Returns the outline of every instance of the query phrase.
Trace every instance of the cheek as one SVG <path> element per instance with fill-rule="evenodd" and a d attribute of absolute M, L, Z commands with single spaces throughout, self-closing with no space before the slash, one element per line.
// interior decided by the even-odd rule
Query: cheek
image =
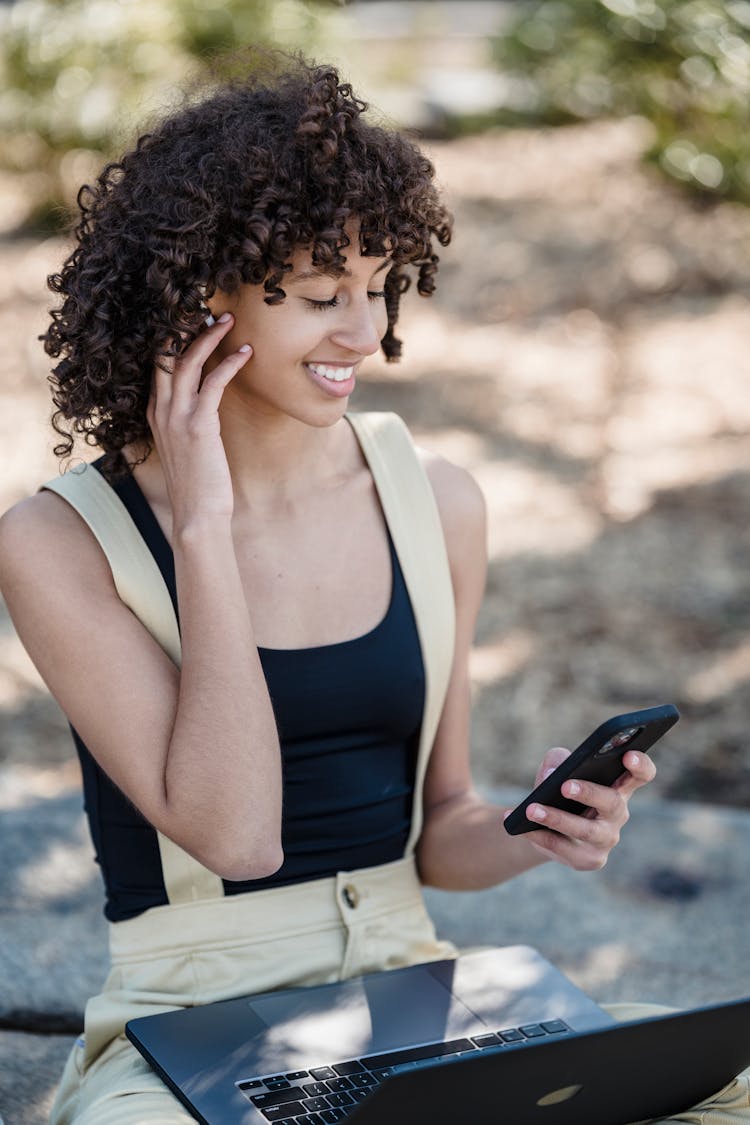
<path fill-rule="evenodd" d="M 283 309 L 279 306 L 278 315 L 266 318 L 257 318 L 251 327 L 253 333 L 247 337 L 247 342 L 251 344 L 254 350 L 254 358 L 260 363 L 273 365 L 295 363 L 299 363 L 317 348 L 326 334 L 322 319 L 316 320 L 315 314 L 305 313 L 294 315 L 282 315 Z"/>
<path fill-rule="evenodd" d="M 384 336 L 387 330 L 388 324 L 388 316 L 384 301 L 380 300 L 378 303 L 378 307 L 375 319 L 380 338 Z"/>

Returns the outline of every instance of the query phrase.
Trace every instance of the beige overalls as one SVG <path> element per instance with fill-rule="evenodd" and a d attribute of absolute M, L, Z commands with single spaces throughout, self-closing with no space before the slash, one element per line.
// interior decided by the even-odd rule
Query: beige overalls
<path fill-rule="evenodd" d="M 438 939 L 424 906 L 413 853 L 421 830 L 423 781 L 452 666 L 454 630 L 454 605 L 450 573 L 435 500 L 402 421 L 392 414 L 349 415 L 371 472 L 404 576 L 415 618 L 425 667 L 425 706 L 417 760 L 412 825 L 403 860 L 290 886 L 225 897 L 221 880 L 159 833 L 159 846 L 168 903 L 109 926 L 111 970 L 101 993 L 87 1003 L 84 1035 L 76 1042 L 65 1069 L 50 1120 L 55 1125 L 191 1125 L 193 1119 L 124 1037 L 124 1023 L 134 1017 L 290 986 L 326 983 L 367 972 L 455 956 L 455 947 Z M 96 470 L 86 466 L 44 485 L 64 497 L 87 522 L 108 558 L 119 595 L 177 664 L 181 661 L 179 634 L 169 594 L 157 566 L 120 499 Z M 720 1094 L 720 1102 L 674 1119 L 696 1125 L 729 1125 L 750 1120 L 747 1076 Z M 618 1008 L 617 1017 L 648 1014 L 646 1005 Z"/>

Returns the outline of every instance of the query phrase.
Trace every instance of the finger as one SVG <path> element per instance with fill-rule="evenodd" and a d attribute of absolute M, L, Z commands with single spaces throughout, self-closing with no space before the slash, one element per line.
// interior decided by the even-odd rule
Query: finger
<path fill-rule="evenodd" d="M 176 360 L 174 356 L 159 356 L 154 366 L 149 402 L 147 410 L 147 419 L 152 429 L 156 408 L 168 406 L 171 400 L 172 386 Z"/>
<path fill-rule="evenodd" d="M 598 813 L 594 818 L 534 803 L 525 812 L 530 821 L 580 844 L 610 848 L 618 842 L 620 829 L 626 822 L 629 816 L 625 801 L 619 796 L 613 795 L 617 803 L 610 814 Z"/>
<path fill-rule="evenodd" d="M 232 328 L 234 321 L 231 313 L 225 312 L 215 323 L 200 334 L 179 358 L 175 366 L 171 395 L 176 405 L 185 409 L 199 390 L 203 373 L 203 366 Z"/>
<path fill-rule="evenodd" d="M 562 784 L 561 791 L 563 797 L 581 803 L 598 816 L 612 818 L 623 816 L 627 820 L 627 811 L 622 791 L 613 787 L 576 779 L 571 779 Z"/>
<path fill-rule="evenodd" d="M 623 757 L 623 764 L 628 771 L 617 780 L 616 785 L 620 792 L 624 792 L 628 795 L 637 789 L 653 781 L 657 771 L 654 762 L 648 755 L 634 751 L 628 751 Z"/>
<path fill-rule="evenodd" d="M 531 842 L 534 848 L 547 859 L 553 859 L 575 870 L 584 871 L 600 870 L 606 864 L 610 849 L 605 847 L 590 845 L 571 840 L 554 832 L 540 831 L 534 833 Z"/>
<path fill-rule="evenodd" d="M 155 364 L 152 381 L 150 408 L 153 417 L 158 405 L 160 414 L 165 413 L 165 408 L 171 404 L 178 386 L 190 385 L 190 380 L 185 378 L 191 374 L 199 380 L 203 363 L 208 357 L 231 327 L 231 314 L 227 313 L 221 319 L 220 331 L 213 331 L 213 338 L 206 339 L 206 332 L 201 333 L 181 356 L 159 354 Z M 218 328 L 219 322 L 211 319 L 211 325 Z M 197 388 L 197 381 L 190 389 L 193 394 Z M 201 348 L 195 347 L 200 342 Z"/>
<path fill-rule="evenodd" d="M 537 785 L 551 775 L 558 766 L 570 756 L 571 751 L 562 747 L 555 747 L 547 751 L 537 772 L 535 783 Z"/>
<path fill-rule="evenodd" d="M 249 344 L 243 344 L 238 351 L 227 357 L 203 379 L 198 396 L 198 404 L 195 412 L 196 417 L 216 412 L 226 387 L 252 356 L 253 350 Z"/>

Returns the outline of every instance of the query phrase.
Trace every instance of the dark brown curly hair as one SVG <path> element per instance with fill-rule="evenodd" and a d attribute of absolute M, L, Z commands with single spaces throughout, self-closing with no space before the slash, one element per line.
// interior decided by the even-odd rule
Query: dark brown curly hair
<path fill-rule="evenodd" d="M 146 412 L 154 364 L 186 348 L 197 335 L 205 315 L 204 301 L 218 289 L 232 293 L 245 283 L 265 286 L 267 303 L 277 303 L 286 297 L 281 283 L 296 248 L 309 248 L 316 265 L 343 272 L 347 219 L 355 216 L 360 222 L 360 252 L 366 255 L 393 255 L 385 286 L 388 327 L 381 346 L 388 361 L 398 360 L 402 347 L 394 332 L 401 295 L 410 285 L 404 266 L 416 266 L 418 293 L 432 294 L 438 263 L 433 241 L 448 245 L 452 219 L 439 198 L 430 161 L 403 135 L 364 120 L 366 106 L 332 66 L 311 64 L 300 56 L 272 52 L 251 66 L 249 76 L 227 82 L 168 116 L 119 161 L 105 165 L 95 184 L 81 187 L 75 249 L 47 284 L 64 299 L 42 338 L 47 355 L 60 359 L 50 376 L 55 407 L 51 425 L 64 440 L 54 447 L 58 457 L 70 457 L 76 433 L 104 451 L 103 471 L 115 477 L 129 469 L 121 452 L 127 442 L 151 449 Z"/>

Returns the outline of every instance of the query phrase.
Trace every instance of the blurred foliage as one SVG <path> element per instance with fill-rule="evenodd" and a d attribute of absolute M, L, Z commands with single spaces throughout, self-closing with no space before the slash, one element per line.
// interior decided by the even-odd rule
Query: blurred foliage
<path fill-rule="evenodd" d="M 117 155 L 151 117 L 175 101 L 186 84 L 205 77 L 209 63 L 220 72 L 224 55 L 231 66 L 231 54 L 252 43 L 313 51 L 323 35 L 326 10 L 336 6 L 335 0 L 108 0 L 19 0 L 11 6 L 0 5 L 0 166 L 25 178 L 29 203 L 27 226 L 50 230 L 65 224 L 80 184 L 95 175 L 103 160 Z"/>
<path fill-rule="evenodd" d="M 519 6 L 518 16 L 494 45 L 494 59 L 509 80 L 510 95 L 504 119 L 516 122 L 557 123 L 615 115 L 641 114 L 653 124 L 655 141 L 648 155 L 665 173 L 702 195 L 719 195 L 750 203 L 750 0 L 532 0 Z"/>

